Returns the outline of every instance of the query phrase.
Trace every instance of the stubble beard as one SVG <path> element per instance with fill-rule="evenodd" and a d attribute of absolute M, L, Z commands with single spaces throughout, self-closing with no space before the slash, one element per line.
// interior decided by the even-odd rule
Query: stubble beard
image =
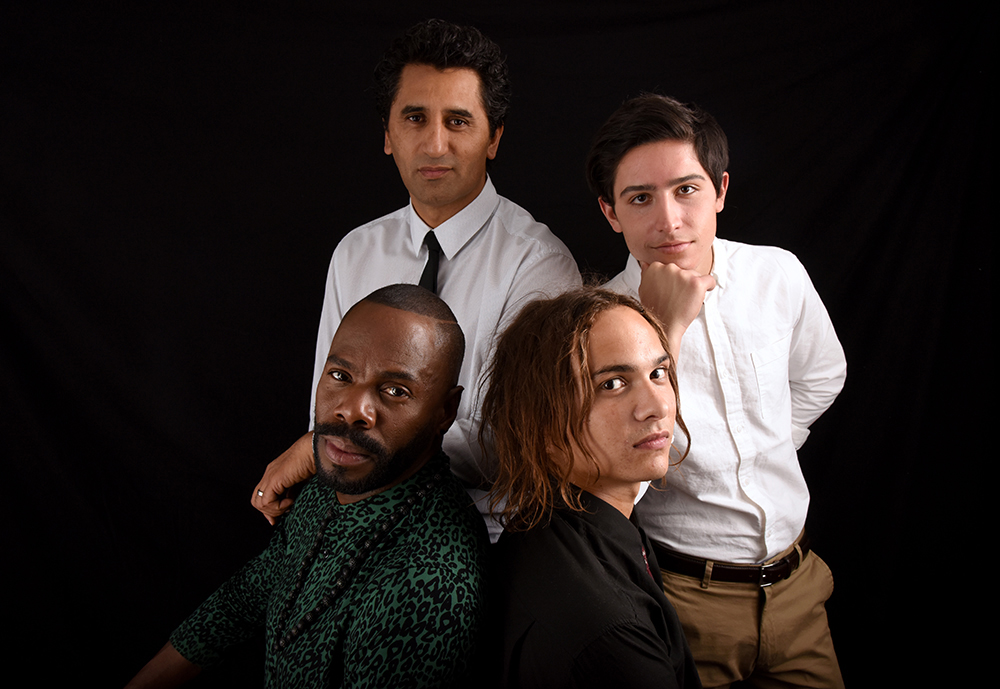
<path fill-rule="evenodd" d="M 317 477 L 320 482 L 340 493 L 348 495 L 361 495 L 375 491 L 392 483 L 414 465 L 428 450 L 435 434 L 432 428 L 422 429 L 412 440 L 394 453 L 359 429 L 343 423 L 325 423 L 316 425 L 313 432 L 313 448 Z M 371 455 L 372 468 L 364 477 L 352 480 L 346 478 L 347 469 L 337 466 L 331 466 L 320 459 L 319 440 L 322 435 L 342 437 Z"/>

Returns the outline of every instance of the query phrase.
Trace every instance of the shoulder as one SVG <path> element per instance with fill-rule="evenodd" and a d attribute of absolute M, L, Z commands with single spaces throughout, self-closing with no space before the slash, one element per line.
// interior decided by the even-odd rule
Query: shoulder
<path fill-rule="evenodd" d="M 405 206 L 397 210 L 353 229 L 341 239 L 334 252 L 334 256 L 347 252 L 359 250 L 369 250 L 378 246 L 387 241 L 396 242 L 400 241 L 400 237 L 407 237 L 409 232 L 409 206 Z"/>
<path fill-rule="evenodd" d="M 546 254 L 556 254 L 563 255 L 572 259 L 572 254 L 562 241 L 544 224 L 535 220 L 529 212 L 503 196 L 499 196 L 499 205 L 493 221 L 498 231 L 505 235 L 506 239 L 515 243 L 530 251 Z"/>
<path fill-rule="evenodd" d="M 763 245 L 754 245 L 722 239 L 717 239 L 727 252 L 730 269 L 737 273 L 752 272 L 764 275 L 771 274 L 776 270 L 783 276 L 798 277 L 805 274 L 805 269 L 797 257 L 791 252 L 780 247 Z"/>
<path fill-rule="evenodd" d="M 405 523 L 407 531 L 398 539 L 393 558 L 398 558 L 397 565 L 412 571 L 438 572 L 442 579 L 459 585 L 478 586 L 485 573 L 485 561 L 488 536 L 482 519 L 465 490 L 450 471 L 420 503 L 415 504 Z"/>
<path fill-rule="evenodd" d="M 569 629 L 582 642 L 597 635 L 623 613 L 621 594 L 622 581 L 608 570 L 608 564 L 599 558 L 588 526 L 573 516 L 556 512 L 549 524 L 524 532 L 504 533 L 491 555 L 500 594 L 507 605 L 514 605 L 531 618 L 539 628 L 564 637 Z"/>

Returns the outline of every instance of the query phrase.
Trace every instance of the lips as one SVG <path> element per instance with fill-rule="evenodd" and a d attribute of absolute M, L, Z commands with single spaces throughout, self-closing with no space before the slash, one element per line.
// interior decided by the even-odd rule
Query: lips
<path fill-rule="evenodd" d="M 425 166 L 418 169 L 418 173 L 425 179 L 432 180 L 441 178 L 452 169 L 447 167 Z"/>
<path fill-rule="evenodd" d="M 657 252 L 672 255 L 681 253 L 691 246 L 692 242 L 675 242 L 671 243 L 667 243 L 654 247 Z"/>
<path fill-rule="evenodd" d="M 643 450 L 659 450 L 670 447 L 671 441 L 671 434 L 666 431 L 650 433 L 637 443 L 632 446 L 636 449 Z"/>
<path fill-rule="evenodd" d="M 370 460 L 370 454 L 366 451 L 341 437 L 333 436 L 322 436 L 324 455 L 333 464 L 339 466 L 357 466 Z"/>

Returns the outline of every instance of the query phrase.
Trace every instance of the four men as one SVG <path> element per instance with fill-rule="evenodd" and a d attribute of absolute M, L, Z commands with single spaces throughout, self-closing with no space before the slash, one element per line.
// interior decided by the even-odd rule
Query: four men
<path fill-rule="evenodd" d="M 316 473 L 276 531 L 268 548 L 213 594 L 172 635 L 170 641 L 132 682 L 133 687 L 175 686 L 225 656 L 226 650 L 264 626 L 266 647 L 265 674 L 267 686 L 442 687 L 461 680 L 477 634 L 482 611 L 486 534 L 484 525 L 452 472 L 440 444 L 456 415 L 462 393 L 458 378 L 464 351 L 464 336 L 448 306 L 428 291 L 413 285 L 394 285 L 372 293 L 346 313 L 332 342 L 317 391 L 314 463 Z"/>
<path fill-rule="evenodd" d="M 808 428 L 833 402 L 846 380 L 845 357 L 828 315 L 803 266 L 788 251 L 716 239 L 716 214 L 723 208 L 729 181 L 727 139 L 710 114 L 667 97 L 648 95 L 628 100 L 600 129 L 587 160 L 588 182 L 613 230 L 623 234 L 631 255 L 624 271 L 606 285 L 611 289 L 637 297 L 665 323 L 672 351 L 678 351 L 678 376 L 689 433 L 677 439 L 688 454 L 682 469 L 666 476 L 666 490 L 649 490 L 643 499 L 643 523 L 654 543 L 666 591 L 681 618 L 705 686 L 723 686 L 749 676 L 814 687 L 843 685 L 823 605 L 833 590 L 830 571 L 802 538 L 809 498 L 796 453 L 809 434 Z"/>
<path fill-rule="evenodd" d="M 441 451 L 441 443 L 467 489 L 497 477 L 492 504 L 509 529 L 497 548 L 502 588 L 504 681 L 545 686 L 613 680 L 675 686 L 719 686 L 752 676 L 811 686 L 842 685 L 823 605 L 833 586 L 828 570 L 802 537 L 809 497 L 796 456 L 812 422 L 833 402 L 846 377 L 843 353 L 825 310 L 802 265 L 788 252 L 715 239 L 715 224 L 729 185 L 726 137 L 709 114 L 658 95 L 626 102 L 601 129 L 587 160 L 589 182 L 610 225 L 624 236 L 632 257 L 608 288 L 640 299 L 652 317 L 630 299 L 590 290 L 530 306 L 501 339 L 484 408 L 490 428 L 482 448 L 495 441 L 500 471 L 495 477 L 480 450 L 478 401 L 474 393 L 496 337 L 528 301 L 578 286 L 580 273 L 565 246 L 523 210 L 496 194 L 485 168 L 498 151 L 510 93 L 500 49 L 476 30 L 433 20 L 419 24 L 394 43 L 376 68 L 376 103 L 384 128 L 384 151 L 393 156 L 411 199 L 407 207 L 350 232 L 333 253 L 317 343 L 315 428 L 269 466 L 252 500 L 272 521 L 292 505 L 286 489 L 317 472 L 265 552 L 198 609 L 138 678 L 190 672 L 256 624 L 267 624 L 269 680 L 279 683 L 435 684 L 458 677 L 476 627 L 481 583 L 480 550 Z M 414 287 L 371 291 L 399 281 L 422 284 L 441 295 L 454 312 Z M 684 393 L 686 423 L 674 439 L 676 379 Z M 665 476 L 665 484 L 648 491 L 633 515 L 641 483 Z M 668 473 L 671 442 L 686 460 Z M 456 342 L 463 329 L 470 337 L 463 356 Z M 406 616 L 416 601 L 425 613 Z"/>

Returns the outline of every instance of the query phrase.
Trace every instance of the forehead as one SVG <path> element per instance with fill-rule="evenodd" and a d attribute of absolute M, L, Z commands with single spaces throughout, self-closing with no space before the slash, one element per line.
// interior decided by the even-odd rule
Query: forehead
<path fill-rule="evenodd" d="M 706 179 L 710 178 L 699 161 L 693 143 L 679 140 L 663 140 L 638 146 L 628 151 L 622 158 L 616 170 L 614 187 L 616 194 L 622 187 L 637 185 L 662 185 L 670 181 L 693 175 L 700 175 Z"/>
<path fill-rule="evenodd" d="M 480 79 L 478 74 L 470 68 L 448 68 L 441 70 L 427 64 L 406 64 L 401 72 L 398 90 L 392 106 L 393 110 L 410 107 L 415 107 L 474 110 L 483 111 L 480 89 Z"/>
<path fill-rule="evenodd" d="M 429 317 L 371 302 L 361 302 L 348 312 L 338 328 L 330 348 L 330 355 L 349 365 L 358 373 L 369 372 L 375 376 L 388 372 L 404 373 L 418 381 L 434 382 L 443 366 L 442 357 L 437 354 L 437 321 Z"/>
<path fill-rule="evenodd" d="M 617 368 L 626 369 L 643 370 L 659 361 L 666 352 L 654 328 L 636 310 L 623 306 L 617 306 L 598 315 L 590 332 L 588 350 L 590 371 L 592 375 L 599 371 Z"/>

